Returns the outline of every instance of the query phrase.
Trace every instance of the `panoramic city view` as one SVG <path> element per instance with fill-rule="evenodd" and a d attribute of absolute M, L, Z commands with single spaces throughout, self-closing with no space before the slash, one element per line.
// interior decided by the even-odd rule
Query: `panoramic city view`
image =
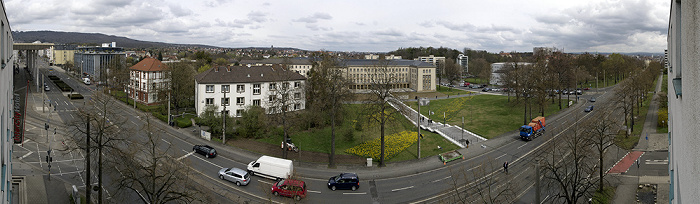
<path fill-rule="evenodd" d="M 618 0 L 568 1 L 400 1 L 247 1 L 225 0 L 185 1 L 116 1 L 2 0 L 2 28 L 0 32 L 1 149 L 2 161 L 1 203 L 569 203 L 695 203 L 700 197 L 700 162 L 695 156 L 700 140 L 692 134 L 700 130 L 700 121 L 694 111 L 700 109 L 698 55 L 700 4 L 693 1 Z"/>

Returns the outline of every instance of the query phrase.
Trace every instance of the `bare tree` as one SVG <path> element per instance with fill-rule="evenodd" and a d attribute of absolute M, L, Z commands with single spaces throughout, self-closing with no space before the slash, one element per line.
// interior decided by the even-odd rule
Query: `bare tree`
<path fill-rule="evenodd" d="M 395 111 L 393 111 L 389 101 L 392 97 L 391 92 L 392 86 L 398 82 L 398 77 L 392 73 L 390 71 L 392 65 L 392 61 L 380 59 L 375 65 L 369 68 L 369 96 L 365 102 L 366 106 L 365 113 L 369 120 L 380 124 L 380 131 L 381 149 L 379 165 L 381 167 L 385 166 L 384 160 L 385 158 L 385 127 L 388 122 L 392 121 L 396 118 Z"/>
<path fill-rule="evenodd" d="M 170 156 L 169 151 L 173 151 L 171 143 L 164 146 L 161 141 L 162 137 L 161 132 L 151 124 L 152 120 L 150 116 L 144 116 L 144 125 L 141 132 L 145 134 L 145 141 L 143 141 L 132 144 L 130 149 L 120 154 L 114 155 L 111 163 L 118 171 L 119 175 L 115 175 L 118 190 L 126 190 L 140 195 L 140 199 L 145 203 L 160 204 L 175 202 L 190 203 L 196 200 L 203 201 L 204 192 L 198 190 L 190 184 L 189 180 L 192 175 L 192 172 L 188 165 Z"/>
<path fill-rule="evenodd" d="M 450 58 L 449 58 L 445 60 L 444 67 L 444 75 L 443 77 L 447 79 L 450 84 L 454 84 L 454 82 L 459 81 L 461 78 L 463 69 L 462 68 L 462 67 L 457 64 L 456 64 L 454 60 Z"/>
<path fill-rule="evenodd" d="M 166 74 L 166 78 L 170 78 L 169 84 L 165 84 L 160 90 L 158 94 L 158 98 L 164 100 L 168 100 L 168 94 L 170 94 L 170 100 L 172 105 L 174 106 L 175 114 L 178 114 L 181 108 L 189 108 L 194 107 L 194 92 L 195 88 L 194 81 L 194 77 L 196 73 L 193 64 L 188 62 L 177 62 L 175 63 L 168 64 L 168 71 L 164 72 Z"/>
<path fill-rule="evenodd" d="M 78 150 L 82 150 L 86 152 L 86 171 L 91 172 L 90 164 L 91 162 L 90 155 L 96 154 L 98 159 L 96 163 L 98 166 L 98 188 L 102 189 L 103 165 L 103 155 L 119 154 L 127 147 L 123 145 L 128 142 L 132 131 L 123 125 L 128 121 L 121 115 L 119 110 L 115 109 L 116 104 L 114 99 L 100 92 L 94 92 L 90 97 L 87 105 L 79 109 L 78 116 L 75 120 L 70 122 L 68 126 L 74 129 L 76 133 L 72 139 L 78 146 Z M 103 198 L 103 192 L 101 189 L 98 193 L 98 202 L 102 204 Z M 88 190 L 91 185 L 89 175 L 89 172 L 85 183 Z"/>
<path fill-rule="evenodd" d="M 614 146 L 615 138 L 615 131 L 618 125 L 618 120 L 612 117 L 614 109 L 608 106 L 603 106 L 598 108 L 595 117 L 588 119 L 585 125 L 584 137 L 591 138 L 594 148 L 598 154 L 598 160 L 599 184 L 598 191 L 602 193 L 604 185 L 604 177 L 606 174 L 604 170 L 604 159 L 605 153 L 610 147 Z"/>
<path fill-rule="evenodd" d="M 469 70 L 471 74 L 476 76 L 487 81 L 490 79 L 491 73 L 491 69 L 489 63 L 483 58 L 477 58 L 473 60 L 470 59 L 469 64 Z"/>
<path fill-rule="evenodd" d="M 634 93 L 635 91 L 633 85 L 633 80 L 625 80 L 615 89 L 616 93 L 615 97 L 613 100 L 617 107 L 618 108 L 623 110 L 624 122 L 625 126 L 630 127 L 629 122 L 629 117 L 632 113 L 634 106 Z M 627 133 L 626 136 L 630 136 Z"/>
<path fill-rule="evenodd" d="M 301 75 L 288 69 L 285 63 L 282 67 L 266 67 L 260 69 L 273 69 L 273 77 L 276 81 L 270 84 L 270 89 L 267 102 L 268 112 L 273 120 L 282 126 L 284 133 L 282 139 L 282 152 L 283 158 L 287 159 L 287 145 L 286 141 L 290 134 L 291 122 L 296 115 L 293 111 L 302 108 L 304 99 L 303 92 L 304 81 Z"/>
<path fill-rule="evenodd" d="M 509 203 L 515 200 L 517 184 L 510 179 L 508 175 L 503 174 L 499 165 L 494 165 L 494 159 L 488 159 L 489 162 L 486 161 L 479 163 L 468 171 L 464 166 L 456 167 L 450 167 L 449 191 L 446 197 L 448 203 L 471 203 L 475 201 L 482 203 Z"/>
<path fill-rule="evenodd" d="M 563 202 L 573 204 L 579 203 L 579 199 L 591 196 L 590 188 L 594 188 L 597 181 L 590 176 L 596 171 L 595 164 L 596 162 L 591 150 L 592 140 L 588 137 L 584 137 L 578 127 L 580 125 L 574 125 L 572 132 L 559 136 L 558 142 L 553 142 L 546 146 L 539 157 L 544 159 L 541 161 L 543 172 L 543 176 L 549 187 L 553 192 L 549 194 L 554 196 L 555 202 Z"/>

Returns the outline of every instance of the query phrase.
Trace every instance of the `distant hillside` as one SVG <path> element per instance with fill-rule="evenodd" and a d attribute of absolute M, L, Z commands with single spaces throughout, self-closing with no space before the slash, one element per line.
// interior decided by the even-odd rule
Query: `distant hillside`
<path fill-rule="evenodd" d="M 29 43 L 39 41 L 47 43 L 64 44 L 74 44 L 83 45 L 94 44 L 98 45 L 105 43 L 116 42 L 118 47 L 131 48 L 151 48 L 174 47 L 192 46 L 196 47 L 215 48 L 215 46 L 187 44 L 174 44 L 158 42 L 152 42 L 136 40 L 124 37 L 94 33 L 63 32 L 51 31 L 19 31 L 17 32 L 13 31 L 14 42 Z"/>

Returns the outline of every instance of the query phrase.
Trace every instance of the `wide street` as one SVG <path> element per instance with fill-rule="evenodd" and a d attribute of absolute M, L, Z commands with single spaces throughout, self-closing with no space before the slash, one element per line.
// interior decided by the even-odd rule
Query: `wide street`
<path fill-rule="evenodd" d="M 613 96 L 607 89 L 600 89 L 597 93 L 591 90 L 581 97 L 579 102 L 555 115 L 548 117 L 546 134 L 530 142 L 522 141 L 515 130 L 504 136 L 471 145 L 458 151 L 466 157 L 444 165 L 434 156 L 418 160 L 388 164 L 385 168 L 341 165 L 336 169 L 328 169 L 325 164 L 294 162 L 296 174 L 307 183 L 307 197 L 300 203 L 428 203 L 451 202 L 456 188 L 459 192 L 477 180 L 474 176 L 512 181 L 519 203 L 534 203 L 535 154 L 545 143 L 556 142 L 559 135 L 568 134 L 576 127 L 577 122 L 592 116 L 594 112 L 586 113 L 582 109 L 591 104 L 601 105 L 610 102 Z M 53 149 L 50 176 L 77 186 L 83 191 L 85 187 L 84 154 L 80 151 L 67 151 L 74 146 L 70 137 L 82 136 L 65 125 L 76 120 L 76 111 L 89 101 L 96 86 L 84 84 L 57 68 L 49 69 L 45 65 L 40 71 L 45 75 L 57 75 L 86 98 L 81 100 L 69 100 L 50 80 L 45 79 L 51 90 L 45 93 L 46 99 L 53 105 L 42 108 L 44 94 L 36 92 L 36 88 L 29 91 L 25 141 L 22 145 L 14 145 L 13 153 L 20 162 L 31 165 L 48 173 L 47 150 Z M 199 138 L 193 128 L 179 129 L 170 127 L 157 120 L 155 127 L 162 137 L 159 148 L 167 149 L 172 159 L 181 161 L 198 173 L 193 181 L 211 191 L 211 198 L 220 203 L 249 201 L 257 203 L 270 199 L 275 202 L 293 202 L 287 198 L 275 197 L 270 194 L 270 187 L 274 181 L 253 175 L 249 186 L 241 186 L 219 179 L 217 173 L 222 168 L 235 167 L 245 169 L 248 163 L 258 158 L 258 154 L 232 147 L 228 147 Z M 360 178 L 360 188 L 356 191 L 343 190 L 331 191 L 326 186 L 328 178 L 341 172 L 356 172 Z M 144 123 L 144 114 L 120 102 L 116 102 L 113 108 L 120 111 L 118 117 L 124 117 L 127 122 L 121 125 L 123 129 L 139 129 Z M 210 159 L 194 153 L 191 147 L 196 144 L 208 144 L 216 148 L 219 155 Z M 111 196 L 115 188 L 107 177 L 104 189 L 107 196 Z M 139 195 L 127 194 L 115 199 L 123 199 L 127 201 L 137 201 Z M 509 174 L 502 173 L 502 165 L 506 161 L 510 162 Z M 137 131 L 132 137 L 142 141 L 146 134 Z M 92 165 L 92 184 L 97 182 L 95 165 Z M 50 128 L 48 132 L 43 127 L 48 118 Z M 589 97 L 596 97 L 598 102 L 588 102 Z M 651 160 L 643 165 L 652 165 L 656 159 Z M 478 195 L 472 194 L 467 198 L 476 199 Z M 108 169 L 113 172 L 118 170 Z"/>

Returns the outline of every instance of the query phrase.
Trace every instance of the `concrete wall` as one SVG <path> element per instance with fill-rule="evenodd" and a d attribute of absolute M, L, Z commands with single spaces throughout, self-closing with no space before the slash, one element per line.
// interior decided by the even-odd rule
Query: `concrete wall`
<path fill-rule="evenodd" d="M 0 174 L 0 203 L 11 203 L 11 195 L 12 163 L 11 164 L 13 136 L 14 134 L 13 117 L 14 112 L 13 107 L 14 102 L 13 79 L 14 63 L 16 58 L 13 54 L 13 39 L 10 26 L 5 10 L 4 3 L 0 3 L 2 6 L 0 17 L 1 24 L 0 33 L 0 59 L 2 66 L 0 69 L 0 167 L 1 165 Z"/>

